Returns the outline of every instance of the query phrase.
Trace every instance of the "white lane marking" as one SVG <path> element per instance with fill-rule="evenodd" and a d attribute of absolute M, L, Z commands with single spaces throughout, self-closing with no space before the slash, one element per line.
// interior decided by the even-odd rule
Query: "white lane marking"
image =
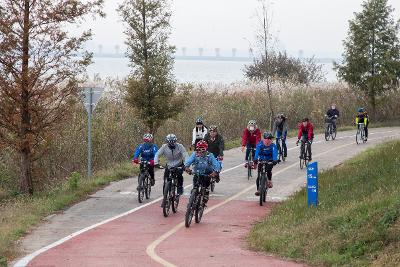
<path fill-rule="evenodd" d="M 103 221 L 82 229 L 67 236 L 59 240 L 40 249 L 26 256 L 17 262 L 13 267 L 25 267 L 33 259 L 37 256 L 45 252 L 50 249 L 59 245 L 73 238 L 74 237 L 79 235 L 92 229 L 112 221 L 132 213 L 158 202 L 162 200 L 163 197 L 160 197 L 148 203 L 142 205 L 126 212 L 115 216 Z M 222 171 L 221 174 L 235 169 L 243 166 L 243 163 L 226 170 Z M 192 186 L 191 184 L 184 187 L 185 189 Z M 393 135 L 389 137 L 397 136 L 398 135 Z M 380 133 L 386 133 L 384 132 L 377 132 Z M 392 130 L 387 132 L 393 132 Z M 387 138 L 386 136 L 381 138 Z M 290 148 L 295 149 L 296 147 Z M 292 165 L 297 165 L 297 163 Z M 155 254 L 157 257 L 159 256 Z M 147 248 L 146 251 L 147 253 Z M 167 266 L 169 265 L 164 265 Z"/>
<path fill-rule="evenodd" d="M 98 223 L 82 229 L 67 236 L 59 240 L 40 249 L 26 256 L 17 262 L 13 267 L 23 267 L 27 266 L 29 262 L 39 255 L 45 252 L 50 249 L 55 247 L 73 238 L 74 237 L 79 235 L 92 229 L 122 217 L 130 214 L 148 206 L 160 201 L 164 198 L 159 196 L 159 198 L 128 211 Z M 243 166 L 243 162 L 241 164 L 225 170 L 221 172 L 221 174 L 235 169 Z M 186 186 L 183 188 L 188 188 L 192 186 L 192 184 Z"/>
<path fill-rule="evenodd" d="M 122 194 L 120 195 L 136 195 L 139 193 L 132 191 L 123 191 L 118 193 Z"/>
<path fill-rule="evenodd" d="M 146 252 L 150 258 L 164 266 L 171 267 L 177 267 L 177 266 L 167 261 L 159 256 L 155 251 L 156 247 L 162 242 L 182 228 L 184 227 L 184 222 L 181 222 L 169 231 L 164 234 L 158 238 L 146 247 Z M 233 196 L 218 204 L 213 206 L 205 211 L 204 214 L 206 214 L 217 208 L 222 206 L 231 201 L 246 193 L 255 187 L 253 185 L 246 188 Z M 354 145 L 354 143 L 348 143 L 329 150 L 315 155 L 315 158 L 340 149 L 349 146 Z M 275 171 L 275 176 L 293 167 L 298 166 L 298 162 L 295 163 L 276 172 Z M 392 137 L 400 135 L 400 134 L 395 134 L 397 135 L 388 136 L 377 138 L 369 139 L 371 140 L 375 140 Z"/>

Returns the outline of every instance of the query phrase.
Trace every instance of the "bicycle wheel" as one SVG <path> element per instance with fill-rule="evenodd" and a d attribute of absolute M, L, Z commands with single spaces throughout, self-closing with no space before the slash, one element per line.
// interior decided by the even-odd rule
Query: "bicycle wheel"
<path fill-rule="evenodd" d="M 332 125 L 332 135 L 331 133 L 332 140 L 335 140 L 337 134 L 337 130 L 335 127 L 334 129 Z"/>
<path fill-rule="evenodd" d="M 250 151 L 250 152 L 247 163 L 248 175 L 248 179 L 249 181 L 250 177 L 252 177 L 252 168 L 253 160 L 252 151 Z"/>
<path fill-rule="evenodd" d="M 367 140 L 365 136 L 365 131 L 366 130 L 362 129 L 362 139 L 363 143 L 366 143 Z"/>
<path fill-rule="evenodd" d="M 278 159 L 281 160 L 282 156 L 282 150 L 280 144 L 280 143 L 277 139 L 276 144 L 278 152 Z"/>
<path fill-rule="evenodd" d="M 176 213 L 178 209 L 179 201 L 180 198 L 177 196 L 176 191 L 176 186 L 172 186 L 172 191 L 171 189 L 172 195 L 171 194 L 172 209 L 173 213 Z"/>
<path fill-rule="evenodd" d="M 191 193 L 187 207 L 187 209 L 185 215 L 185 227 L 189 228 L 192 221 L 193 216 L 193 212 L 195 205 L 197 193 L 197 189 L 193 188 Z"/>
<path fill-rule="evenodd" d="M 361 131 L 362 130 L 358 129 L 356 135 L 356 143 L 359 144 L 362 142 L 362 136 Z"/>
<path fill-rule="evenodd" d="M 303 149 L 301 149 L 300 156 L 299 160 L 300 158 L 300 169 L 303 169 L 304 165 L 305 161 L 304 163 L 305 154 Z"/>
<path fill-rule="evenodd" d="M 211 193 L 212 192 L 214 192 L 215 186 L 215 180 L 212 180 L 210 186 Z"/>
<path fill-rule="evenodd" d="M 141 174 L 138 178 L 138 202 L 141 203 L 143 202 L 144 196 L 145 195 L 144 180 L 145 179 L 143 174 Z"/>
<path fill-rule="evenodd" d="M 309 162 L 309 158 L 308 149 L 309 144 L 307 144 L 305 145 L 304 158 L 304 166 L 307 167 L 308 167 Z"/>
<path fill-rule="evenodd" d="M 168 182 L 165 187 L 164 190 L 163 207 L 163 213 L 164 217 L 168 217 L 170 212 L 171 204 L 171 182 Z"/>
<path fill-rule="evenodd" d="M 146 175 L 145 181 L 144 185 L 145 183 L 145 193 L 146 199 L 149 199 L 151 194 L 151 183 L 149 175 L 150 174 Z"/>
<path fill-rule="evenodd" d="M 263 204 L 265 197 L 266 185 L 265 187 L 266 183 L 266 178 L 265 173 L 261 173 L 261 175 L 259 183 L 259 193 L 260 191 L 259 202 L 260 206 L 263 206 Z"/>
<path fill-rule="evenodd" d="M 203 189 L 201 194 L 197 197 L 195 213 L 195 222 L 199 224 L 202 218 L 204 209 L 203 200 L 204 189 Z"/>
<path fill-rule="evenodd" d="M 330 136 L 330 132 L 329 125 L 325 128 L 325 140 L 328 141 L 329 141 Z"/>

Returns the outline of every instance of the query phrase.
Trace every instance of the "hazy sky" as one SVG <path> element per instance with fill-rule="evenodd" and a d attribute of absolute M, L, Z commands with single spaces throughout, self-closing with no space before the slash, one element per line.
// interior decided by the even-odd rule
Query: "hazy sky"
<path fill-rule="evenodd" d="M 172 28 L 171 43 L 177 46 L 177 55 L 182 55 L 182 47 L 187 47 L 186 55 L 198 55 L 198 47 L 204 47 L 204 54 L 214 55 L 214 48 L 220 48 L 222 55 L 230 56 L 232 48 L 236 48 L 239 55 L 248 56 L 249 43 L 255 48 L 255 30 L 258 25 L 256 13 L 261 4 L 256 0 L 173 0 L 171 5 L 172 11 Z M 273 13 L 272 28 L 279 40 L 278 48 L 287 50 L 291 54 L 297 55 L 299 50 L 303 50 L 306 57 L 314 54 L 318 57 L 339 57 L 342 52 L 342 40 L 346 37 L 348 26 L 348 20 L 354 17 L 353 13 L 361 10 L 361 0 L 274 0 L 271 6 Z M 104 19 L 98 19 L 93 22 L 87 21 L 86 25 L 93 30 L 94 38 L 86 47 L 97 52 L 101 43 L 104 52 L 115 53 L 115 46 L 119 45 L 124 51 L 124 36 L 123 31 L 124 27 L 115 9 L 123 0 L 105 0 L 105 11 L 108 16 Z M 396 9 L 394 13 L 396 19 L 400 19 L 400 0 L 389 0 L 389 4 Z"/>

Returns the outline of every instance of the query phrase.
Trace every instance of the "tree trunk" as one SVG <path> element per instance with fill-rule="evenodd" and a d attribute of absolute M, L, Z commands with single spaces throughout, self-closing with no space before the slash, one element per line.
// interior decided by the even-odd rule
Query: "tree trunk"
<path fill-rule="evenodd" d="M 376 96 L 374 92 L 371 92 L 368 97 L 369 99 L 369 101 L 371 105 L 372 110 L 370 114 L 372 119 L 375 120 L 376 120 Z"/>
<path fill-rule="evenodd" d="M 29 108 L 29 98 L 30 100 L 29 91 L 29 45 L 30 9 L 30 4 L 29 0 L 24 0 L 24 14 L 23 37 L 22 50 L 23 48 L 22 61 L 22 70 L 21 77 L 22 75 L 21 87 L 21 102 L 20 106 L 21 118 L 21 125 L 19 137 L 20 141 L 20 154 L 21 158 L 20 175 L 20 190 L 25 193 L 33 194 L 33 188 L 31 166 L 31 144 L 29 138 L 29 133 L 31 126 L 31 118 Z"/>

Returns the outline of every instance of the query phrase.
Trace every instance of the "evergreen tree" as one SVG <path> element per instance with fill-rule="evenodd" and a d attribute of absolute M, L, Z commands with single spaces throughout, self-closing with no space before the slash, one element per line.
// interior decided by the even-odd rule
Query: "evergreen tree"
<path fill-rule="evenodd" d="M 154 133 L 162 124 L 166 120 L 178 114 L 183 108 L 185 102 L 183 96 L 177 94 L 176 83 L 172 73 L 173 65 L 173 54 L 175 51 L 175 47 L 168 44 L 168 40 L 170 32 L 170 25 L 169 21 L 171 15 L 168 4 L 166 0 L 127 0 L 119 7 L 119 11 L 124 21 L 127 25 L 125 32 L 128 38 L 126 42 L 128 46 L 127 54 L 130 60 L 130 64 L 133 70 L 128 80 L 126 87 L 127 92 L 126 101 L 131 106 L 137 111 L 140 118 L 148 128 L 150 132 Z"/>
<path fill-rule="evenodd" d="M 388 5 L 387 0 L 369 0 L 362 3 L 363 10 L 359 13 L 355 13 L 355 18 L 349 22 L 349 30 L 347 39 L 344 42 L 343 63 L 335 66 L 338 72 L 338 77 L 351 85 L 357 90 L 361 90 L 367 96 L 372 108 L 372 114 L 375 113 L 377 97 L 386 91 L 398 88 L 400 76 L 400 47 L 398 35 L 400 22 L 394 20 L 392 13 L 394 9 Z"/>

